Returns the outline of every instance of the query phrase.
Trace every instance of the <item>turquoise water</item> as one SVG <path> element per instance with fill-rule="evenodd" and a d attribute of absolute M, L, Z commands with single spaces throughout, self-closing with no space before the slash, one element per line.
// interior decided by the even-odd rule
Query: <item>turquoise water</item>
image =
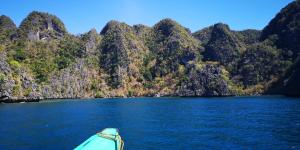
<path fill-rule="evenodd" d="M 168 150 L 197 149 L 300 149 L 300 98 L 274 97 L 237 97 L 231 98 L 147 98 L 121 99 L 62 101 L 35 103 L 11 104 L 0 104 L 0 150 L 19 149 L 28 149 L 32 150 L 39 149 L 72 149 L 91 136 L 104 128 L 111 127 L 119 128 L 122 137 L 125 143 L 125 150 L 158 149 Z"/>

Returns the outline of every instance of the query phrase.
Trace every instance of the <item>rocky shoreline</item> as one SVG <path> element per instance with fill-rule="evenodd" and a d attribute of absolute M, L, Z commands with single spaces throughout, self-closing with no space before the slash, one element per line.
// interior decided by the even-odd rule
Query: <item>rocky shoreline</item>
<path fill-rule="evenodd" d="M 102 99 L 112 99 L 117 98 L 115 99 L 121 98 L 125 99 L 138 98 L 166 98 L 170 97 L 179 98 L 210 98 L 233 97 L 237 97 L 237 95 L 231 95 L 213 96 L 173 96 L 169 95 L 163 96 L 159 96 L 155 95 L 157 96 L 149 96 L 131 97 L 100 97 L 102 98 L 91 97 L 77 98 L 79 97 L 73 98 L 56 98 L 38 99 L 10 99 L 0 100 L 0 103 L 24 103 L 39 102 L 44 101 L 61 100 L 71 100 L 69 99 L 76 100 L 85 100 Z M 239 94 L 239 97 L 259 96 L 274 96 L 272 95 L 246 95 L 240 96 Z M 300 97 L 298 96 L 287 96 L 289 97 Z M 275 95 L 278 96 L 285 96 L 287 95 Z"/>

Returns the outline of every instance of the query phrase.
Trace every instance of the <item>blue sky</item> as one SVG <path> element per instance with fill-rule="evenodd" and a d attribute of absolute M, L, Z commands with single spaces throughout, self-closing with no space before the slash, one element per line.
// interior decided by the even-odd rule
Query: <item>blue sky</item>
<path fill-rule="evenodd" d="M 216 23 L 221 22 L 229 24 L 232 29 L 237 30 L 241 30 L 250 28 L 255 29 L 261 29 L 284 7 L 294 0 L 6 0 L 1 2 L 0 9 L 0 14 L 6 15 L 11 17 L 17 25 L 32 11 L 34 10 L 46 12 L 56 15 L 64 22 L 69 32 L 76 34 L 86 32 L 92 28 L 96 28 L 99 32 L 109 20 L 118 20 L 126 23 L 130 25 L 137 24 L 144 24 L 149 26 L 153 25 L 163 18 L 172 18 L 184 26 L 189 28 L 193 31 L 195 31 Z"/>

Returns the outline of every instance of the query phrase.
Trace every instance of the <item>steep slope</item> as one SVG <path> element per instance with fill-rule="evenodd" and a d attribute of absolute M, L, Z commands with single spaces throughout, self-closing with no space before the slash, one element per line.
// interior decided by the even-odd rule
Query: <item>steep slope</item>
<path fill-rule="evenodd" d="M 85 50 L 84 55 L 87 56 L 93 56 L 97 55 L 100 56 L 100 51 L 98 49 L 99 46 L 102 38 L 100 34 L 97 33 L 96 29 L 93 29 L 88 32 L 82 35 L 81 36 L 81 40 L 84 44 Z"/>
<path fill-rule="evenodd" d="M 215 24 L 211 32 L 211 37 L 206 46 L 205 47 L 205 52 L 203 53 L 204 57 L 204 60 L 211 61 L 217 61 L 219 62 L 227 68 L 230 72 L 234 72 L 237 70 L 236 65 L 236 61 L 239 59 L 240 55 L 245 49 L 242 44 L 239 40 L 230 30 L 229 26 L 224 24 L 218 23 L 220 24 Z"/>
<path fill-rule="evenodd" d="M 266 40 L 264 39 L 272 38 L 276 40 L 276 45 L 280 48 L 285 50 L 286 51 L 291 50 L 293 53 L 292 57 L 295 58 L 299 55 L 300 51 L 300 1 L 298 0 L 292 2 L 284 8 L 278 13 L 274 19 L 272 19 L 270 23 L 264 28 L 262 33 L 261 40 Z"/>
<path fill-rule="evenodd" d="M 147 62 L 153 66 L 150 68 L 152 76 L 148 74 L 147 76 L 150 76 L 150 81 L 145 85 L 150 89 L 159 95 L 165 96 L 167 95 L 190 96 L 220 96 L 231 95 L 232 91 L 228 82 L 228 74 L 223 74 L 221 66 L 213 64 L 206 64 L 201 61 L 202 57 L 200 54 L 204 49 L 201 45 L 200 41 L 194 38 L 190 31 L 171 19 L 165 19 L 154 25 L 149 35 L 151 35 L 150 42 L 147 43 L 152 55 Z"/>
<path fill-rule="evenodd" d="M 9 41 L 14 38 L 16 37 L 16 32 L 17 28 L 13 21 L 8 17 L 4 15 L 0 16 L 0 43 L 3 43 Z"/>
<path fill-rule="evenodd" d="M 201 41 L 202 45 L 204 45 L 204 46 L 208 43 L 211 38 L 212 31 L 214 27 L 212 26 L 205 28 L 201 30 L 197 31 L 194 33 L 193 32 L 193 36 L 197 39 Z"/>
<path fill-rule="evenodd" d="M 153 70 L 154 76 L 162 76 L 171 73 L 175 73 L 178 69 L 179 65 L 187 65 L 191 61 L 200 61 L 200 51 L 204 50 L 200 45 L 199 41 L 195 40 L 187 29 L 183 27 L 176 22 L 170 19 L 165 19 L 156 24 L 155 24 L 152 30 L 152 35 L 153 35 L 151 43 L 148 44 L 150 51 L 156 55 L 155 60 L 155 65 L 153 66 Z"/>
<path fill-rule="evenodd" d="M 237 31 L 228 30 L 230 33 L 231 34 L 235 36 L 242 44 L 246 46 L 249 45 L 259 42 L 260 37 L 261 35 L 261 31 L 259 30 L 249 29 L 245 29 L 247 30 Z M 212 32 L 214 28 L 214 26 L 210 26 L 208 27 L 207 27 L 198 31 L 194 32 L 193 35 L 196 39 L 200 40 L 203 46 L 207 45 L 207 44 L 210 40 L 212 36 Z M 224 24 L 223 24 L 225 26 L 229 26 Z M 220 25 L 222 26 L 221 23 Z"/>
<path fill-rule="evenodd" d="M 1 50 L 0 53 L 0 101 L 1 99 L 5 99 L 7 98 L 11 95 L 14 82 L 13 80 L 10 80 L 8 76 L 10 75 L 12 71 L 8 63 L 7 62 L 7 55 L 5 51 L 3 50 Z"/>
<path fill-rule="evenodd" d="M 182 96 L 227 96 L 234 95 L 238 94 L 234 88 L 233 90 L 233 83 L 228 79 L 229 75 L 225 68 L 219 65 L 213 64 L 204 64 L 199 66 L 192 64 L 187 69 L 187 74 L 185 78 L 180 84 L 177 91 L 176 90 L 177 95 Z"/>
<path fill-rule="evenodd" d="M 274 42 L 276 46 L 282 49 L 283 56 L 286 61 L 290 61 L 292 65 L 288 69 L 283 75 L 281 75 L 277 82 L 274 82 L 268 89 L 265 93 L 272 94 L 283 94 L 291 96 L 300 96 L 299 87 L 300 75 L 299 71 L 300 63 L 299 59 L 300 49 L 300 1 L 297 0 L 290 3 L 277 14 L 264 29 L 262 33 L 261 40 L 270 40 Z"/>
<path fill-rule="evenodd" d="M 20 54 L 20 49 L 18 52 L 14 51 L 16 49 L 10 50 L 6 50 L 13 48 L 11 45 L 9 47 L 1 51 L 0 52 L 0 100 L 11 99 L 39 99 L 40 97 L 39 93 L 37 92 L 38 90 L 38 86 L 28 67 L 24 66 L 18 61 L 13 58 L 15 55 L 15 58 L 21 58 L 19 54 Z M 18 46 L 14 47 L 17 48 L 21 48 Z"/>
<path fill-rule="evenodd" d="M 300 86 L 300 59 L 298 59 L 298 60 L 293 66 L 290 70 L 291 70 L 291 74 L 286 76 L 284 81 L 283 88 L 283 92 L 277 92 L 277 94 L 279 93 L 290 96 L 300 96 L 300 90 L 299 92 Z"/>
<path fill-rule="evenodd" d="M 110 76 L 110 80 L 109 82 L 113 88 L 126 88 L 129 82 L 136 82 L 141 76 L 141 70 L 144 57 L 148 52 L 148 48 L 144 46 L 142 41 L 137 37 L 133 29 L 129 26 L 124 23 L 122 23 L 115 21 L 110 21 L 104 28 L 101 32 L 101 34 L 103 37 L 100 48 L 101 53 L 101 57 L 100 61 L 101 65 L 106 71 Z"/>
<path fill-rule="evenodd" d="M 282 50 L 277 48 L 269 42 L 265 41 L 265 42 L 254 44 L 248 47 L 246 52 L 242 54 L 240 61 L 238 63 L 238 75 L 242 76 L 242 81 L 245 86 L 249 86 L 259 84 L 266 84 L 266 83 L 276 79 L 285 72 L 286 69 L 291 65 L 291 61 L 284 59 Z"/>
<path fill-rule="evenodd" d="M 103 29 L 100 34 L 94 29 L 84 34 L 76 36 L 68 33 L 60 19 L 51 14 L 40 12 L 32 12 L 22 22 L 18 30 L 8 17 L 0 16 L 0 30 L 1 34 L 0 53 L 0 99 L 77 98 L 104 97 L 163 96 L 221 96 L 266 94 L 282 94 L 299 96 L 299 58 L 297 59 L 299 36 L 299 1 L 291 3 L 278 14 L 263 31 L 256 30 L 232 31 L 228 25 L 219 23 L 191 34 L 190 30 L 170 19 L 163 19 L 152 27 L 141 25 L 132 26 L 116 21 L 110 21 Z"/>
<path fill-rule="evenodd" d="M 25 38 L 32 41 L 42 40 L 51 39 L 61 39 L 67 32 L 65 27 L 62 21 L 57 17 L 53 15 L 46 13 L 41 12 L 33 11 L 21 22 L 18 33 L 21 38 Z"/>
<path fill-rule="evenodd" d="M 267 94 L 282 94 L 290 96 L 300 96 L 300 57 L 296 60 L 296 63 L 290 68 L 288 70 L 283 76 L 266 91 Z"/>

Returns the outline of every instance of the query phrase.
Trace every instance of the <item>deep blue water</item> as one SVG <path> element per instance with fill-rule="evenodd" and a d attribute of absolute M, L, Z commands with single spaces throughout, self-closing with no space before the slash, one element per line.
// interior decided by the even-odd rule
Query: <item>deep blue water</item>
<path fill-rule="evenodd" d="M 28 149 L 32 150 L 39 149 L 72 149 L 89 137 L 104 128 L 109 127 L 119 128 L 122 137 L 125 143 L 125 150 L 160 149 L 166 150 L 203 149 L 300 149 L 300 99 L 295 98 L 277 97 L 236 97 L 232 98 L 147 98 L 125 99 L 87 100 L 72 100 L 36 103 L 10 104 L 0 104 L 0 150 L 19 149 Z"/>

